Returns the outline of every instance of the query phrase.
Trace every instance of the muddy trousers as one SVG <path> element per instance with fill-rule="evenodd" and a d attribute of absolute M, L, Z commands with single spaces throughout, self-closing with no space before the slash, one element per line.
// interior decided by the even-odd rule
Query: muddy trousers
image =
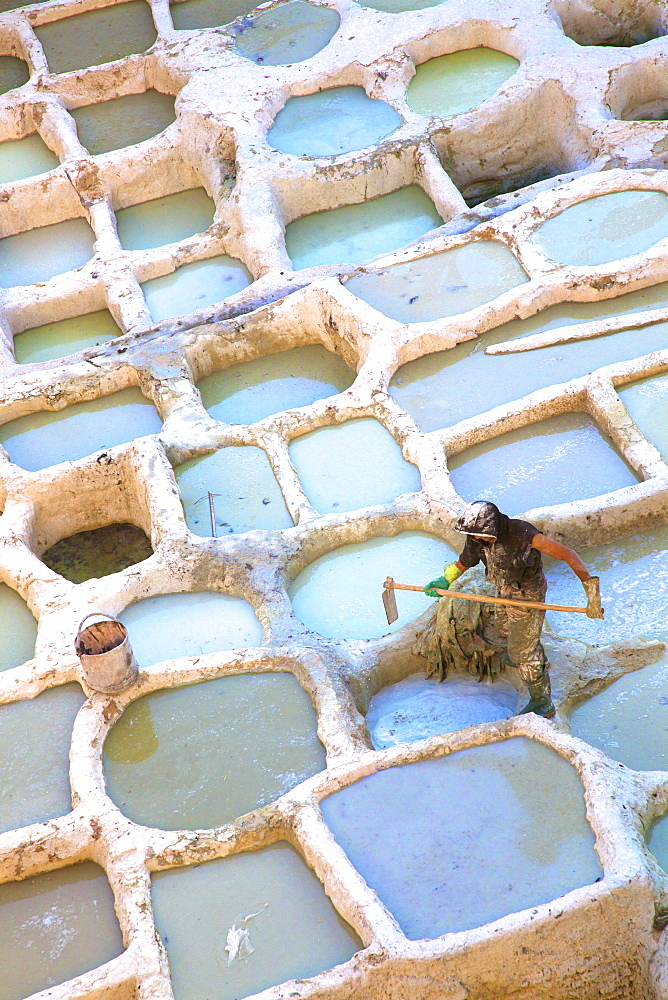
<path fill-rule="evenodd" d="M 507 655 L 529 690 L 530 702 L 524 710 L 537 711 L 541 714 L 554 713 L 551 698 L 551 688 L 549 676 L 547 672 L 547 661 L 540 639 L 544 620 L 545 612 L 537 609 L 526 609 L 509 606 L 498 606 L 496 614 L 496 629 L 507 645 Z M 544 601 L 544 593 L 539 596 L 515 593 L 511 596 L 516 599 L 535 600 Z"/>

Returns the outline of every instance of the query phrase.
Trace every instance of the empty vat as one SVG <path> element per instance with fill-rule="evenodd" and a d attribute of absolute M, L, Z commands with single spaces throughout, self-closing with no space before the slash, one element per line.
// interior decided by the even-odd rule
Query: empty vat
<path fill-rule="evenodd" d="M 296 270 L 323 264 L 358 263 L 380 254 L 393 251 L 417 239 L 430 230 L 441 225 L 442 221 L 431 200 L 419 186 L 412 185 L 370 201 L 304 216 L 290 223 L 286 229 L 286 248 Z"/>
<path fill-rule="evenodd" d="M 399 368 L 391 382 L 389 391 L 398 403 L 408 411 L 423 432 L 443 428 L 544 387 L 585 375 L 599 367 L 637 357 L 664 348 L 668 340 L 668 323 L 660 323 L 578 342 L 562 343 L 528 352 L 504 355 L 486 355 L 487 346 L 560 327 L 653 308 L 668 307 L 668 284 L 663 284 L 605 301 L 585 303 L 564 303 L 550 308 L 526 320 L 513 320 L 477 338 L 464 342 L 449 350 L 426 355 Z"/>
<path fill-rule="evenodd" d="M 295 614 L 307 627 L 329 638 L 360 639 L 375 638 L 398 629 L 430 608 L 430 599 L 423 594 L 412 592 L 399 593 L 397 598 L 399 617 L 393 625 L 388 626 L 381 598 L 384 581 L 389 574 L 398 582 L 423 585 L 440 573 L 443 564 L 455 558 L 453 551 L 441 540 L 422 532 L 405 531 L 392 538 L 382 537 L 340 547 L 315 560 L 300 573 L 288 588 Z"/>
<path fill-rule="evenodd" d="M 225 254 L 184 265 L 171 273 L 145 282 L 141 285 L 152 319 L 156 322 L 182 315 L 211 306 L 246 288 L 253 280 L 245 265 L 239 260 Z"/>
<path fill-rule="evenodd" d="M 374 418 L 363 418 L 321 428 L 293 440 L 289 446 L 290 456 L 310 503 L 320 514 L 352 510 L 374 505 L 391 503 L 401 494 L 418 492 L 421 488 L 419 469 L 404 459 L 400 447 L 387 429 Z"/>
<path fill-rule="evenodd" d="M 175 120 L 174 97 L 151 88 L 140 94 L 132 94 L 70 110 L 76 124 L 79 141 L 93 156 L 142 142 L 155 136 L 164 130 Z"/>
<path fill-rule="evenodd" d="M 668 375 L 658 375 L 634 383 L 618 390 L 621 398 L 630 414 L 640 429 L 660 452 L 664 461 L 668 461 Z"/>
<path fill-rule="evenodd" d="M 424 739 L 434 735 L 453 732 L 468 726 L 504 719 L 517 713 L 521 700 L 517 690 L 508 682 L 500 679 L 493 683 L 479 682 L 471 675 L 451 673 L 441 684 L 419 673 L 382 689 L 371 699 L 365 720 L 374 748 L 379 750 L 402 743 Z"/>
<path fill-rule="evenodd" d="M 666 738 L 668 731 L 668 656 L 664 656 L 659 662 L 625 675 L 601 692 L 583 702 L 572 713 L 569 720 L 572 734 L 601 750 L 612 758 L 636 770 L 668 770 L 668 744 Z M 668 637 L 668 629 L 663 629 L 664 639 Z"/>
<path fill-rule="evenodd" d="M 282 410 L 304 406 L 347 389 L 354 380 L 354 374 L 341 357 L 320 346 L 313 345 L 281 352 L 230 367 L 204 378 L 197 384 L 205 407 L 216 420 L 232 423 L 253 423 Z"/>
<path fill-rule="evenodd" d="M 175 1000 L 236 1000 L 291 979 L 299 980 L 296 990 L 304 989 L 302 981 L 349 959 L 362 945 L 353 930 L 338 916 L 321 885 L 293 848 L 283 841 L 259 851 L 244 853 L 199 865 L 157 873 L 152 876 L 152 898 L 156 924 L 168 951 Z"/>
<path fill-rule="evenodd" d="M 264 11 L 251 18 L 244 18 L 234 29 L 234 46 L 237 52 L 256 63 L 264 65 L 280 65 L 297 63 L 308 59 L 323 49 L 328 44 L 340 25 L 340 17 L 336 11 L 326 7 L 319 7 L 301 0 L 290 0 L 269 10 Z"/>
<path fill-rule="evenodd" d="M 325 752 L 317 737 L 317 719 L 309 697 L 291 673 L 238 675 L 147 695 L 130 705 L 110 732 L 104 747 L 104 771 L 107 791 L 125 815 L 136 822 L 165 829 L 216 827 L 271 801 L 325 767 Z"/>
<path fill-rule="evenodd" d="M 384 101 L 369 98 L 361 87 L 347 86 L 329 88 L 313 94 L 291 97 L 277 116 L 267 135 L 268 144 L 285 153 L 310 157 L 333 156 L 374 145 L 393 133 L 401 124 L 401 117 Z"/>
<path fill-rule="evenodd" d="M 27 63 L 21 59 L 11 56 L 0 56 L 0 93 L 5 93 L 15 88 L 21 87 L 28 82 L 30 75 Z"/>
<path fill-rule="evenodd" d="M 241 17 L 248 15 L 257 7 L 255 0 L 184 0 L 184 2 L 172 3 L 170 9 L 174 28 L 179 30 L 192 29 L 199 29 L 226 25 Z"/>
<path fill-rule="evenodd" d="M 113 905 L 113 896 L 103 869 L 90 861 L 73 865 L 23 880 L 0 885 L 0 1000 L 18 1000 L 71 979 L 105 963 L 122 953 L 123 944 Z"/>
<path fill-rule="evenodd" d="M 41 411 L 18 418 L 0 426 L 0 441 L 7 450 L 12 461 L 31 472 L 66 461 L 75 461 L 102 449 L 108 449 L 136 438 L 161 432 L 162 423 L 152 403 L 136 388 L 129 388 L 94 400 L 70 405 L 57 412 Z"/>
<path fill-rule="evenodd" d="M 223 448 L 213 454 L 184 463 L 174 469 L 188 526 L 196 534 L 209 537 L 212 533 L 208 492 L 213 494 L 216 529 L 217 535 L 261 529 L 266 530 L 291 528 L 292 522 L 266 453 L 262 449 L 251 446 Z"/>
<path fill-rule="evenodd" d="M 455 52 L 431 59 L 417 66 L 415 75 L 408 85 L 405 99 L 412 110 L 426 116 L 445 117 L 467 112 L 495 94 L 505 81 L 514 74 L 519 65 L 518 60 L 504 53 L 484 46 Z"/>
<path fill-rule="evenodd" d="M 39 134 L 35 133 L 20 139 L 0 142 L 0 184 L 13 182 L 49 171 L 59 166 L 60 162 L 55 153 L 48 148 Z"/>
<path fill-rule="evenodd" d="M 60 540 L 43 553 L 42 560 L 49 568 L 76 584 L 118 572 L 151 556 L 153 552 L 150 540 L 142 529 L 130 523 L 114 523 L 92 530 L 79 532 Z"/>
<path fill-rule="evenodd" d="M 37 632 L 37 623 L 26 603 L 17 592 L 5 584 L 0 584 L 0 671 L 19 666 L 33 657 Z"/>
<path fill-rule="evenodd" d="M 157 36 L 149 4 L 141 0 L 131 0 L 131 2 L 121 3 L 59 19 L 34 27 L 35 32 L 44 49 L 51 73 L 63 73 L 117 60 L 134 53 L 141 53 L 152 46 Z"/>
<path fill-rule="evenodd" d="M 590 643 L 603 644 L 630 639 L 639 635 L 647 639 L 668 640 L 668 527 L 627 537 L 603 546 L 589 548 L 579 553 L 593 575 L 599 575 L 605 621 L 591 620 L 582 615 L 562 616 L 548 611 L 548 618 L 557 631 Z M 548 560 L 546 572 L 550 586 L 549 601 L 554 604 L 584 605 L 584 592 L 580 582 L 565 564 Z"/>
<path fill-rule="evenodd" d="M 398 921 L 407 938 L 414 940 L 472 928 L 498 919 L 507 914 L 545 903 L 599 879 L 602 873 L 594 848 L 594 837 L 586 819 L 582 785 L 574 769 L 551 749 L 529 739 L 520 738 L 460 751 L 448 756 L 373 773 L 321 802 L 324 818 L 349 858 Z"/>
<path fill-rule="evenodd" d="M 575 204 L 539 226 L 533 235 L 533 240 L 548 257 L 563 264 L 576 265 L 601 265 L 645 251 L 668 236 L 668 196 L 661 192 L 632 190 L 598 196 Z"/>
<path fill-rule="evenodd" d="M 21 364 L 35 363 L 57 359 L 93 347 L 98 346 L 123 334 L 107 309 L 59 321 L 26 330 L 14 336 L 14 351 L 16 361 Z"/>
<path fill-rule="evenodd" d="M 613 445 L 588 415 L 581 413 L 569 413 L 547 419 L 507 433 L 468 449 L 448 461 L 452 483 L 459 494 L 468 502 L 479 498 L 492 500 L 505 512 L 512 515 L 534 508 L 593 497 L 635 484 L 639 480 L 614 449 Z"/>
<path fill-rule="evenodd" d="M 77 218 L 29 230 L 0 239 L 0 288 L 44 282 L 55 276 L 84 265 L 91 259 L 94 253 L 95 234 L 86 220 Z"/>
<path fill-rule="evenodd" d="M 116 212 L 117 230 L 121 244 L 125 250 L 140 250 L 153 248 L 180 241 L 197 233 L 204 233 L 213 222 L 215 206 L 203 188 L 195 188 L 132 206 Z"/>
<path fill-rule="evenodd" d="M 402 323 L 423 322 L 467 312 L 528 281 L 528 277 L 511 251 L 498 241 L 482 240 L 414 260 L 388 267 L 374 273 L 362 274 L 346 282 L 345 288 L 390 318 Z"/>
<path fill-rule="evenodd" d="M 79 685 L 70 684 L 47 690 L 34 699 L 10 703 L 0 706 L 0 768 L 3 778 L 0 788 L 0 833 L 36 822 L 43 822 L 68 813 L 72 807 L 69 776 L 69 753 L 73 723 L 77 713 L 86 699 Z"/>
<path fill-rule="evenodd" d="M 206 592 L 166 594 L 141 600 L 125 609 L 119 617 L 128 630 L 137 661 L 142 666 L 184 656 L 194 656 L 232 649 L 260 645 L 262 633 L 261 627 L 250 604 L 240 598 L 214 592 Z"/>

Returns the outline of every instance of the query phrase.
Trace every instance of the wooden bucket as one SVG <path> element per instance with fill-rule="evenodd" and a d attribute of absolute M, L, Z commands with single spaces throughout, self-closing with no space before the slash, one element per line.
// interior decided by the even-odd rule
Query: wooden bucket
<path fill-rule="evenodd" d="M 79 658 L 86 681 L 91 688 L 99 692 L 111 694 L 120 692 L 135 683 L 138 677 L 138 667 L 130 644 L 125 626 L 114 617 L 103 613 L 91 613 L 82 620 L 75 641 L 75 650 Z M 93 617 L 103 619 L 83 628 L 84 622 Z"/>

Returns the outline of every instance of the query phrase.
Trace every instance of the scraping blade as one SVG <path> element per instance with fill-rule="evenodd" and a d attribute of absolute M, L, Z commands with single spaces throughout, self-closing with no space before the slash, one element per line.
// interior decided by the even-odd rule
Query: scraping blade
<path fill-rule="evenodd" d="M 398 617 L 398 612 L 395 592 L 392 586 L 393 580 L 389 577 L 385 582 L 382 597 L 383 602 L 388 624 L 394 623 Z"/>

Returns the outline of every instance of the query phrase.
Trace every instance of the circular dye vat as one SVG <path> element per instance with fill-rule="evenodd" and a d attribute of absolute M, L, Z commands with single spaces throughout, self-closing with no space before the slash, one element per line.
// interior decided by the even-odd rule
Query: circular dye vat
<path fill-rule="evenodd" d="M 631 190 L 591 198 L 574 205 L 539 226 L 532 238 L 549 258 L 563 264 L 578 265 L 600 265 L 643 252 L 668 236 L 668 196 L 662 192 Z"/>
<path fill-rule="evenodd" d="M 507 718 L 517 713 L 521 699 L 517 690 L 508 681 L 498 680 L 491 684 L 478 681 L 470 675 L 453 674 L 440 683 L 421 674 L 417 674 L 381 690 L 371 699 L 366 720 L 374 748 L 378 750 L 399 744 L 424 739 L 434 735 L 453 732 L 468 726 Z"/>
<path fill-rule="evenodd" d="M 234 30 L 234 47 L 238 53 L 260 65 L 283 65 L 301 62 L 312 57 L 327 45 L 340 26 L 340 16 L 336 11 L 325 7 L 317 7 L 303 0 L 292 0 L 286 3 L 265 11 L 252 18 L 244 18 Z"/>
<path fill-rule="evenodd" d="M 346 86 L 326 89 L 317 93 L 290 98 L 276 117 L 273 125 L 267 134 L 267 142 L 279 151 L 299 156 L 333 156 L 374 145 L 394 132 L 402 123 L 400 116 L 386 102 L 369 98 L 361 87 Z"/>
<path fill-rule="evenodd" d="M 398 582 L 423 584 L 441 574 L 443 564 L 455 557 L 454 552 L 440 539 L 422 532 L 403 532 L 393 538 L 382 537 L 359 543 L 343 546 L 317 559 L 298 575 L 289 588 L 294 612 L 306 626 L 329 638 L 362 639 L 375 638 L 398 629 L 429 608 L 432 602 L 422 593 L 397 591 L 398 620 L 388 626 L 382 602 L 383 582 L 389 574 Z"/>
<path fill-rule="evenodd" d="M 501 52 L 483 47 L 478 47 L 444 55 L 427 61 L 416 68 L 416 72 L 407 89 L 406 98 L 409 107 L 415 112 L 426 116 L 445 117 L 467 112 L 492 96 L 517 70 L 520 61 Z"/>
<path fill-rule="evenodd" d="M 131 644 L 139 666 L 145 666 L 164 660 L 260 645 L 262 633 L 261 626 L 250 604 L 240 598 L 213 592 L 163 594 L 137 602 L 125 609 L 119 617 L 128 630 Z"/>
<path fill-rule="evenodd" d="M 290 673 L 238 675 L 147 695 L 131 704 L 111 730 L 105 743 L 103 763 L 106 786 L 112 799 L 132 821 L 165 829 L 193 829 L 214 827 L 268 803 L 325 767 L 325 752 L 317 737 L 317 718 L 309 697 Z"/>

